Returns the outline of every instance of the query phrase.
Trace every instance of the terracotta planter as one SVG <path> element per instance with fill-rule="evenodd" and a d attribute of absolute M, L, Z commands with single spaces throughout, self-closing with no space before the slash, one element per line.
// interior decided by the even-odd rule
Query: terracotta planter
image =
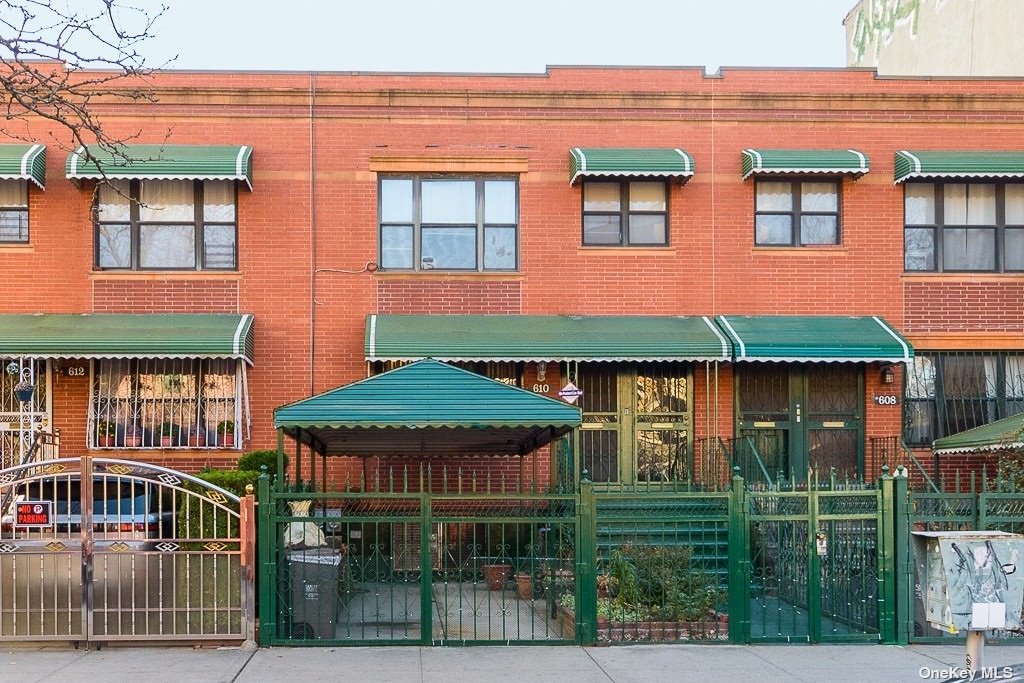
<path fill-rule="evenodd" d="M 512 569 L 511 565 L 505 564 L 482 565 L 485 582 L 489 590 L 495 591 L 502 590 L 510 578 Z"/>
<path fill-rule="evenodd" d="M 207 440 L 205 433 L 198 433 L 196 434 L 189 435 L 188 440 L 189 446 L 194 448 L 199 447 L 205 447 Z"/>
<path fill-rule="evenodd" d="M 219 435 L 219 446 L 227 448 L 233 448 L 235 443 L 234 432 L 225 432 Z"/>
<path fill-rule="evenodd" d="M 534 583 L 533 576 L 528 573 L 518 573 L 516 577 L 517 586 L 519 597 L 524 600 L 529 600 L 533 598 L 534 588 Z"/>
<path fill-rule="evenodd" d="M 97 447 L 102 448 L 107 448 L 115 446 L 115 437 L 112 435 L 108 435 L 104 436 L 97 436 Z"/>
<path fill-rule="evenodd" d="M 170 447 L 174 445 L 174 438 L 171 436 L 161 436 L 161 447 Z"/>

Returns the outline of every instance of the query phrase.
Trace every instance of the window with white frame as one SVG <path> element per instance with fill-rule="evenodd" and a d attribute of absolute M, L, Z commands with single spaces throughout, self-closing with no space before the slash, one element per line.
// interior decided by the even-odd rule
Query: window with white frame
<path fill-rule="evenodd" d="M 114 180 L 99 186 L 95 211 L 96 225 L 95 262 L 99 268 L 134 270 L 232 270 L 237 268 L 236 188 L 234 181 L 151 180 Z"/>
<path fill-rule="evenodd" d="M 241 411 L 244 376 L 239 360 L 232 359 L 103 359 L 94 361 L 89 441 L 91 447 L 146 448 L 235 448 L 241 443 Z"/>
<path fill-rule="evenodd" d="M 515 271 L 518 267 L 518 187 L 515 179 L 491 177 L 383 177 L 379 185 L 379 267 L 390 270 L 412 270 Z"/>
<path fill-rule="evenodd" d="M 0 181 L 0 243 L 28 243 L 29 237 L 28 186 L 25 180 L 5 179 Z"/>

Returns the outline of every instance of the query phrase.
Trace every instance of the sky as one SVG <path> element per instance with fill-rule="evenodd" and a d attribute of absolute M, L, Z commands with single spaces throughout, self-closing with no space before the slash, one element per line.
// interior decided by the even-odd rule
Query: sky
<path fill-rule="evenodd" d="M 841 22 L 857 0 L 597 0 L 432 0 L 162 0 L 169 8 L 155 28 L 156 38 L 145 47 L 148 61 L 156 67 L 177 53 L 170 69 L 463 72 L 540 73 L 549 65 L 699 66 L 713 72 L 722 66 L 835 67 L 845 66 L 845 33 Z M 144 7 L 152 0 L 136 0 Z"/>

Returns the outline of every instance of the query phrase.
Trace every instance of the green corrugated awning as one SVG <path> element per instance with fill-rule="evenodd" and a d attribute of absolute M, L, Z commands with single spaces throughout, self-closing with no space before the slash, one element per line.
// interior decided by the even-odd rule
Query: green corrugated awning
<path fill-rule="evenodd" d="M 903 150 L 895 152 L 895 183 L 917 179 L 970 178 L 1024 178 L 1024 152 L 1018 151 L 910 151 Z"/>
<path fill-rule="evenodd" d="M 910 343 L 879 317 L 801 316 L 731 316 L 718 316 L 716 320 L 732 342 L 735 360 L 771 361 L 896 362 L 906 362 L 912 359 L 913 351 Z"/>
<path fill-rule="evenodd" d="M 432 358 L 450 361 L 480 360 L 503 361 L 558 361 L 567 360 L 590 361 L 653 360 L 729 360 L 731 349 L 725 337 L 709 317 L 632 316 L 475 315 L 369 315 L 364 336 L 366 360 L 412 360 Z"/>
<path fill-rule="evenodd" d="M 317 447 L 324 454 L 367 455 L 381 453 L 453 454 L 525 454 L 580 425 L 582 416 L 576 407 L 486 378 L 480 375 L 433 360 L 423 360 L 279 408 L 274 412 L 275 427 Z"/>
<path fill-rule="evenodd" d="M 23 356 L 43 358 L 240 358 L 252 364 L 254 346 L 253 333 L 253 316 L 249 314 L 0 314 L 0 356 Z"/>
<path fill-rule="evenodd" d="M 741 152 L 742 179 L 745 180 L 752 175 L 761 174 L 848 174 L 859 176 L 869 172 L 869 160 L 865 154 L 854 149 L 842 150 L 746 149 Z"/>
<path fill-rule="evenodd" d="M 952 435 L 935 440 L 933 444 L 933 452 L 939 455 L 997 450 L 1005 448 L 1019 448 L 1024 447 L 1024 438 L 1021 433 L 1024 429 L 1024 413 L 1022 413 Z"/>
<path fill-rule="evenodd" d="M 34 182 L 39 188 L 44 189 L 45 183 L 45 146 L 41 144 L 0 144 L 0 179 L 28 180 Z"/>
<path fill-rule="evenodd" d="M 692 157 L 683 150 L 676 148 L 580 148 L 570 148 L 570 186 L 582 177 L 653 177 L 676 178 L 684 181 L 694 174 L 694 165 Z"/>
<path fill-rule="evenodd" d="M 106 150 L 94 147 L 89 150 L 96 160 L 86 160 L 84 147 L 80 147 L 68 156 L 66 163 L 66 174 L 68 179 L 97 179 L 102 178 L 99 168 L 103 169 L 108 179 L 219 180 L 232 180 L 244 182 L 251 190 L 252 186 L 252 146 L 239 146 L 143 145 L 126 145 L 122 155 L 115 155 Z"/>

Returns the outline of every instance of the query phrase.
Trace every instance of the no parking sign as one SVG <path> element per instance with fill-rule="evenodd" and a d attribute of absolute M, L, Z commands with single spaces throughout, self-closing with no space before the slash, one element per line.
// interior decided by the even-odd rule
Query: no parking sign
<path fill-rule="evenodd" d="M 25 501 L 16 503 L 15 516 L 15 526 L 24 527 L 46 527 L 51 525 L 52 521 L 52 501 Z"/>

